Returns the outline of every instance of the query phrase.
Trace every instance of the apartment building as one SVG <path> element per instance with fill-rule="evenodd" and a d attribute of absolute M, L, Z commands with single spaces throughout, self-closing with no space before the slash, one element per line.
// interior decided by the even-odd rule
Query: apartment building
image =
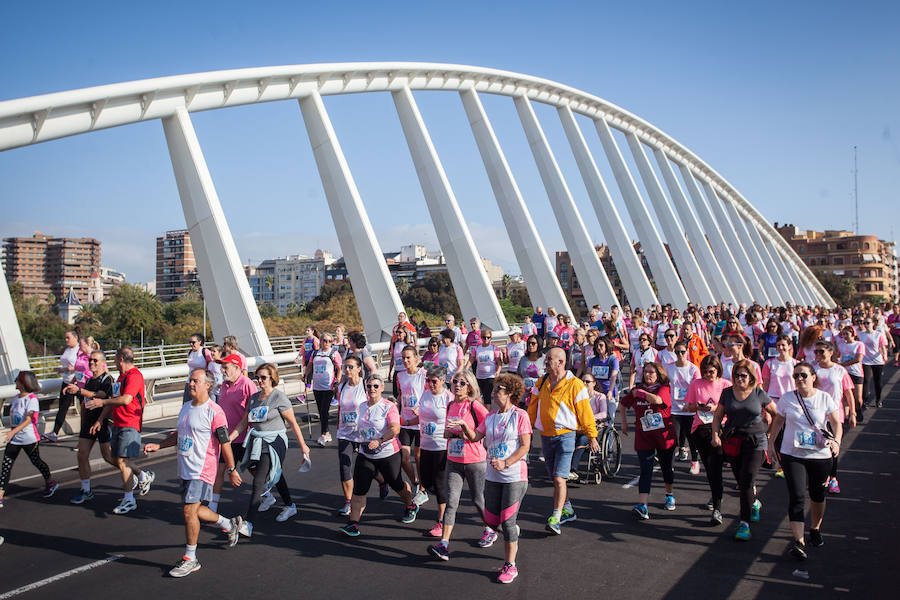
<path fill-rule="evenodd" d="M 189 232 L 183 229 L 164 232 L 162 236 L 156 238 L 156 295 L 163 302 L 170 302 L 179 299 L 187 289 L 193 286 L 202 293 L 200 282 L 198 277 L 196 263 Z"/>
<path fill-rule="evenodd" d="M 101 242 L 92 238 L 73 238 L 55 237 L 36 232 L 32 237 L 18 237 L 4 238 L 3 242 L 5 275 L 9 283 L 18 283 L 22 286 L 24 295 L 46 299 L 51 293 L 56 302 L 61 301 L 71 289 L 78 296 L 87 298 L 92 273 L 100 268 Z"/>

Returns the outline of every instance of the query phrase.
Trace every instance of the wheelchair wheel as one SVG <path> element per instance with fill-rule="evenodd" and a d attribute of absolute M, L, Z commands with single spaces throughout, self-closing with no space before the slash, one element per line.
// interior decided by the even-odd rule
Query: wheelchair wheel
<path fill-rule="evenodd" d="M 600 453 L 591 452 L 589 455 L 588 464 L 588 468 L 585 479 L 589 483 L 600 484 L 602 480 L 603 471 L 602 458 Z"/>
<path fill-rule="evenodd" d="M 600 455 L 603 474 L 607 477 L 612 477 L 617 474 L 621 466 L 621 444 L 618 432 L 614 427 L 607 427 L 604 431 L 600 442 L 601 450 Z"/>

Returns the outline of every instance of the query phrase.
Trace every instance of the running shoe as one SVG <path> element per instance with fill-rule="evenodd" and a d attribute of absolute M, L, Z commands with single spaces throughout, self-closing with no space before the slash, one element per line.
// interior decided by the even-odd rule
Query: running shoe
<path fill-rule="evenodd" d="M 241 525 L 239 529 L 240 534 L 246 537 L 251 537 L 253 529 L 253 523 L 244 520 Z"/>
<path fill-rule="evenodd" d="M 326 439 L 324 435 L 320 435 L 317 439 L 317 442 L 318 446 L 323 448 L 326 447 L 327 443 Z"/>
<path fill-rule="evenodd" d="M 568 478 L 567 476 L 568 481 L 572 481 L 574 482 L 579 480 L 579 478 L 578 474 L 574 471 L 570 471 Z"/>
<path fill-rule="evenodd" d="M 819 547 L 823 546 L 825 542 L 819 529 L 810 529 L 809 536 L 809 545 L 813 547 Z"/>
<path fill-rule="evenodd" d="M 351 504 L 350 502 L 346 502 L 341 509 L 338 510 L 338 514 L 342 516 L 347 516 L 350 514 L 351 510 Z"/>
<path fill-rule="evenodd" d="M 543 455 L 541 455 L 538 457 L 538 461 L 541 462 L 545 462 L 546 459 L 545 458 Z"/>
<path fill-rule="evenodd" d="M 749 524 L 743 521 L 741 521 L 735 534 L 734 538 L 738 541 L 747 541 L 751 539 L 751 534 Z"/>
<path fill-rule="evenodd" d="M 415 504 L 406 507 L 400 521 L 405 524 L 413 523 L 415 521 L 417 514 L 419 510 L 419 506 Z"/>
<path fill-rule="evenodd" d="M 382 500 L 386 499 L 390 492 L 390 488 L 387 483 L 380 483 L 379 486 L 379 498 Z"/>
<path fill-rule="evenodd" d="M 675 499 L 673 494 L 665 494 L 665 500 L 664 509 L 668 511 L 675 511 L 676 507 Z"/>
<path fill-rule="evenodd" d="M 339 404 L 339 402 L 337 398 L 333 398 L 330 403 L 330 406 L 338 406 Z"/>
<path fill-rule="evenodd" d="M 443 531 L 443 526 L 441 522 L 438 522 L 429 530 L 428 534 L 429 536 L 438 538 L 442 537 Z"/>
<path fill-rule="evenodd" d="M 714 510 L 714 502 L 712 498 L 707 502 L 706 506 L 707 510 Z"/>
<path fill-rule="evenodd" d="M 53 496 L 59 487 L 57 482 L 53 480 L 49 480 L 45 485 L 45 489 L 42 495 L 43 498 L 49 498 Z"/>
<path fill-rule="evenodd" d="M 54 443 L 58 442 L 58 438 L 57 434 L 51 431 L 42 435 L 43 438 L 48 441 Z"/>
<path fill-rule="evenodd" d="M 231 527 L 227 533 L 228 539 L 228 547 L 232 547 L 236 545 L 238 541 L 241 528 L 243 524 L 243 518 L 240 516 L 235 516 L 229 520 Z"/>
<path fill-rule="evenodd" d="M 556 535 L 561 535 L 560 519 L 551 515 L 547 520 L 545 527 L 546 531 L 547 531 Z"/>
<path fill-rule="evenodd" d="M 828 493 L 837 495 L 840 494 L 840 489 L 837 478 L 831 478 L 828 484 L 828 490 L 827 488 Z"/>
<path fill-rule="evenodd" d="M 484 548 L 488 548 L 492 546 L 494 542 L 498 539 L 498 535 L 496 531 L 486 528 L 485 527 L 483 534 L 481 538 L 477 543 L 479 547 Z"/>
<path fill-rule="evenodd" d="M 699 461 L 691 461 L 690 470 L 690 474 L 695 475 L 699 475 L 700 471 L 700 465 Z"/>
<path fill-rule="evenodd" d="M 645 504 L 636 504 L 632 509 L 632 515 L 635 520 L 647 520 L 650 518 L 648 509 Z"/>
<path fill-rule="evenodd" d="M 751 522 L 759 522 L 760 518 L 760 513 L 762 506 L 760 499 L 756 499 L 751 506 L 751 510 L 750 519 Z"/>
<path fill-rule="evenodd" d="M 277 522 L 284 522 L 298 514 L 298 510 L 294 503 L 289 506 L 285 506 L 277 516 L 276 519 Z"/>
<path fill-rule="evenodd" d="M 679 451 L 679 455 L 678 457 L 679 461 L 687 461 L 688 459 L 688 450 L 685 448 L 681 448 Z"/>
<path fill-rule="evenodd" d="M 506 562 L 500 570 L 497 581 L 504 584 L 509 584 L 516 578 L 518 574 L 518 570 L 516 566 Z"/>
<path fill-rule="evenodd" d="M 138 482 L 139 490 L 139 494 L 142 496 L 146 495 L 150 490 L 152 484 L 155 480 L 155 473 L 152 471 L 143 471 L 147 476 L 141 480 L 140 477 Z"/>
<path fill-rule="evenodd" d="M 139 482 L 137 475 L 133 475 L 132 478 L 132 491 L 136 490 L 138 488 Z"/>
<path fill-rule="evenodd" d="M 775 473 L 775 477 L 776 477 L 784 479 L 784 473 L 782 468 L 779 468 Z"/>
<path fill-rule="evenodd" d="M 723 517 L 720 511 L 715 508 L 712 513 L 711 520 L 711 524 L 715 526 L 721 525 L 723 522 Z"/>
<path fill-rule="evenodd" d="M 2 497 L 0 497 L 0 509 L 2 509 L 4 505 L 4 501 Z"/>
<path fill-rule="evenodd" d="M 441 560 L 445 561 L 449 561 L 449 549 L 442 544 L 440 543 L 429 546 L 429 552 L 435 557 Z"/>
<path fill-rule="evenodd" d="M 5 541 L 3 537 L 1 535 L 0 538 L 0 544 L 1 546 L 4 542 Z"/>
<path fill-rule="evenodd" d="M 134 510 L 136 510 L 137 506 L 136 501 L 132 499 L 123 498 L 120 502 L 120 504 L 113 509 L 114 514 L 119 515 L 125 514 Z"/>
<path fill-rule="evenodd" d="M 70 502 L 72 504 L 79 505 L 83 503 L 94 499 L 94 494 L 92 490 L 81 490 L 79 494 L 71 499 Z"/>
<path fill-rule="evenodd" d="M 560 519 L 559 520 L 560 524 L 564 524 L 568 522 L 575 521 L 577 518 L 576 514 L 573 508 L 568 506 L 564 506 L 562 510 Z"/>
<path fill-rule="evenodd" d="M 339 528 L 339 530 L 346 535 L 352 537 L 356 537 L 360 535 L 360 531 L 357 524 L 352 522 Z"/>
<path fill-rule="evenodd" d="M 875 406 L 878 408 L 882 408 L 883 406 L 883 401 L 881 400 L 877 400 Z"/>
<path fill-rule="evenodd" d="M 275 496 L 270 493 L 262 494 L 262 499 L 259 507 L 257 512 L 265 512 L 269 510 L 276 502 Z"/>
<path fill-rule="evenodd" d="M 326 432 L 324 435 L 325 437 L 326 443 L 331 443 L 333 440 L 331 435 L 330 432 Z"/>
<path fill-rule="evenodd" d="M 424 490 L 420 490 L 413 496 L 413 503 L 420 506 L 428 502 L 429 498 L 428 493 Z"/>
<path fill-rule="evenodd" d="M 200 569 L 202 567 L 197 559 L 190 559 L 184 556 L 169 572 L 169 576 L 176 578 L 182 578 Z"/>
<path fill-rule="evenodd" d="M 808 556 L 805 545 L 798 540 L 793 540 L 789 547 L 789 553 L 795 558 L 801 561 L 806 560 Z"/>

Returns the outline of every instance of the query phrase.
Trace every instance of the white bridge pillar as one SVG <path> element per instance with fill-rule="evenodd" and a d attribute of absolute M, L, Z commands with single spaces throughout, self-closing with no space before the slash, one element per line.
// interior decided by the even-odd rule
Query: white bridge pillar
<path fill-rule="evenodd" d="M 372 342 L 389 340 L 399 312 L 404 309 L 376 238 L 348 164 L 319 93 L 315 91 L 298 100 L 339 242 L 367 337 Z"/>
<path fill-rule="evenodd" d="M 790 299 L 790 294 L 787 283 L 783 277 L 767 247 L 763 241 L 762 235 L 756 225 L 751 221 L 747 221 L 746 225 L 749 231 L 754 245 L 757 249 L 761 257 L 768 267 L 773 280 L 775 300 L 782 306 Z"/>
<path fill-rule="evenodd" d="M 523 275 L 530 299 L 535 306 L 554 306 L 562 314 L 572 315 L 571 309 L 543 245 L 514 177 L 477 93 L 474 89 L 469 88 L 459 92 L 466 113 L 504 222 L 515 255 Z"/>
<path fill-rule="evenodd" d="M 218 340 L 227 335 L 237 336 L 242 349 L 250 355 L 272 355 L 272 349 L 252 294 L 187 110 L 181 106 L 173 115 L 161 119 L 163 126 L 186 221 L 191 238 L 198 267 L 198 272 L 213 331 Z"/>
<path fill-rule="evenodd" d="M 783 257 L 777 250 L 776 245 L 763 234 L 763 242 L 773 259 L 773 263 L 786 283 L 788 291 L 786 300 L 798 305 L 803 300 L 796 282 L 790 275 L 790 268 L 786 265 Z"/>
<path fill-rule="evenodd" d="M 599 118 L 594 123 L 615 178 L 640 241 L 642 249 L 647 259 L 655 282 L 659 290 L 658 295 L 662 301 L 682 309 L 686 307 L 689 301 L 688 297 L 637 187 L 611 131 L 607 122 Z"/>
<path fill-rule="evenodd" d="M 514 103 L 529 145 L 579 282 L 587 306 L 598 304 L 604 306 L 619 304 L 611 284 L 599 258 L 593 242 L 590 237 L 531 104 L 527 96 L 519 95 L 514 97 Z"/>
<path fill-rule="evenodd" d="M 6 280 L 5 273 L 0 273 L 0 385 L 13 384 L 12 371 L 17 370 L 28 370 L 30 367 L 23 339 Z M 0 399 L 0 409 L 2 409 L 2 399 Z"/>
<path fill-rule="evenodd" d="M 668 243 L 678 269 L 678 273 L 691 299 L 703 305 L 716 304 L 716 300 L 696 259 L 687 242 L 686 236 L 679 226 L 675 215 L 665 196 L 661 185 L 646 155 L 642 145 L 634 133 L 626 131 L 625 136 L 639 172 L 652 203 L 658 220 Z"/>
<path fill-rule="evenodd" d="M 591 202 L 607 243 L 625 294 L 633 307 L 648 307 L 659 302 L 638 257 L 616 207 L 600 174 L 595 161 L 571 110 L 568 106 L 558 107 L 558 113 Z"/>
<path fill-rule="evenodd" d="M 464 220 L 444 170 L 409 87 L 404 85 L 401 89 L 393 91 L 392 95 L 398 115 L 440 245 L 446 259 L 448 270 L 464 320 L 476 315 L 487 327 L 497 331 L 504 331 L 508 329 L 507 321 L 500 307 L 468 228 Z"/>
<path fill-rule="evenodd" d="M 757 249 L 753 238 L 745 221 L 739 213 L 734 203 L 724 198 L 720 198 L 736 231 L 743 242 L 743 246 L 750 260 L 755 266 L 759 278 L 767 296 L 766 303 L 775 304 L 783 304 L 775 286 L 774 280 L 769 272 L 769 266 Z"/>

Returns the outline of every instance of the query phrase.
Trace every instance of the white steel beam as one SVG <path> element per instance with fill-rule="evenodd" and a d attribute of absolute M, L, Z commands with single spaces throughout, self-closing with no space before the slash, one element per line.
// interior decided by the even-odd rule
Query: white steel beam
<path fill-rule="evenodd" d="M 631 305 L 645 307 L 659 303 L 634 247 L 597 167 L 594 159 L 571 110 L 568 106 L 558 107 L 558 113 L 584 183 L 609 249 L 624 291 Z"/>
<path fill-rule="evenodd" d="M 314 92 L 299 100 L 300 107 L 347 269 L 368 340 L 376 342 L 390 339 L 399 312 L 403 310 L 402 303 L 388 269 L 353 177 L 320 95 Z"/>
<path fill-rule="evenodd" d="M 14 370 L 26 370 L 30 368 L 27 354 L 23 339 L 6 280 L 5 273 L 0 273 L 0 385 L 12 384 L 14 379 L 12 375 Z M 2 409 L 2 399 L 0 399 L 0 409 Z"/>
<path fill-rule="evenodd" d="M 606 155 L 640 241 L 642 250 L 648 261 L 652 275 L 659 291 L 658 295 L 661 300 L 676 307 L 685 308 L 689 302 L 688 297 L 649 213 L 607 122 L 601 119 L 594 122 Z"/>
<path fill-rule="evenodd" d="M 198 268 L 198 273 L 213 332 L 219 339 L 227 335 L 237 336 L 242 350 L 249 355 L 269 355 L 273 352 L 225 217 L 187 110 L 182 107 L 162 121 L 177 185 Z"/>
<path fill-rule="evenodd" d="M 670 162 L 664 151 L 659 148 L 653 148 L 654 156 L 686 233 L 687 239 L 695 256 L 706 275 L 706 280 L 712 290 L 714 297 L 713 305 L 723 301 L 737 304 L 737 301 L 700 225 L 690 206 L 682 188 L 678 181 Z"/>
<path fill-rule="evenodd" d="M 656 215 L 678 268 L 678 273 L 691 300 L 702 305 L 716 304 L 716 300 L 687 241 L 685 234 L 679 226 L 675 215 L 667 199 L 660 183 L 646 155 L 642 144 L 632 132 L 626 132 L 625 136 L 639 173 L 650 198 Z"/>
<path fill-rule="evenodd" d="M 536 164 L 548 196 L 583 293 L 587 306 L 598 304 L 607 306 L 619 303 L 573 199 L 568 187 L 531 104 L 526 96 L 515 96 L 514 102 Z"/>
<path fill-rule="evenodd" d="M 761 303 L 775 304 L 780 302 L 780 296 L 775 288 L 774 281 L 769 272 L 769 266 L 757 249 L 746 222 L 740 215 L 732 202 L 721 199 L 734 227 L 742 241 L 744 248 L 755 267 L 766 294 L 766 301 Z"/>
<path fill-rule="evenodd" d="M 790 275 L 791 270 L 789 264 L 785 262 L 783 256 L 778 252 L 774 243 L 766 235 L 762 235 L 763 242 L 768 250 L 773 259 L 773 262 L 787 285 L 788 292 L 786 300 L 798 305 L 802 300 L 799 288 L 794 280 Z"/>
<path fill-rule="evenodd" d="M 464 319 L 476 316 L 491 330 L 504 331 L 508 329 L 508 324 L 498 302 L 468 228 L 464 220 L 440 160 L 409 87 L 403 86 L 391 93 L 441 248 L 446 258 L 449 273 Z"/>
<path fill-rule="evenodd" d="M 799 273 L 790 268 L 789 273 L 794 280 L 800 292 L 801 301 L 803 304 L 812 306 L 816 304 L 812 295 L 811 290 L 804 278 Z M 787 261 L 787 257 L 783 258 Z"/>
<path fill-rule="evenodd" d="M 702 223 L 711 247 L 734 294 L 736 303 L 746 303 L 752 301 L 752 294 L 718 225 L 703 197 L 702 193 L 696 180 L 688 167 L 681 163 L 677 163 L 683 179 L 693 202 L 693 207 Z"/>
<path fill-rule="evenodd" d="M 459 92 L 467 117 L 478 147 L 514 252 L 523 275 L 528 293 L 534 306 L 553 307 L 563 314 L 569 315 L 573 314 L 537 231 L 505 156 L 484 109 L 477 92 L 470 88 Z"/>
<path fill-rule="evenodd" d="M 787 283 L 783 277 L 781 271 L 775 263 L 775 259 L 764 242 L 762 235 L 758 228 L 752 221 L 747 221 L 746 224 L 754 244 L 768 268 L 773 280 L 774 286 L 774 296 L 773 301 L 777 301 L 782 306 L 790 299 L 790 293 Z"/>

